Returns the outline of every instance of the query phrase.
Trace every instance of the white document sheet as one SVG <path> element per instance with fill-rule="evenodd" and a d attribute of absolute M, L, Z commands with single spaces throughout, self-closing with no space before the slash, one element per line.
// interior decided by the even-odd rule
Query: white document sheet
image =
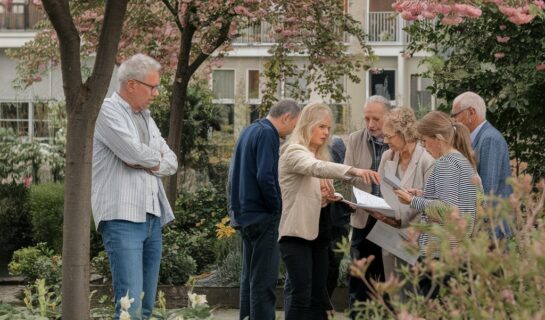
<path fill-rule="evenodd" d="M 374 210 L 380 212 L 386 216 L 395 218 L 395 211 L 387 204 L 385 200 L 379 197 L 373 195 L 355 187 L 353 187 L 353 192 L 357 201 L 356 206 L 366 209 Z"/>
<path fill-rule="evenodd" d="M 406 233 L 406 229 L 399 229 L 391 226 L 380 221 L 377 221 L 375 225 L 367 237 L 367 239 L 376 244 L 397 257 L 405 261 L 411 265 L 415 264 L 418 258 L 418 252 L 415 254 L 408 252 L 406 248 L 407 245 L 406 240 L 407 238 Z"/>

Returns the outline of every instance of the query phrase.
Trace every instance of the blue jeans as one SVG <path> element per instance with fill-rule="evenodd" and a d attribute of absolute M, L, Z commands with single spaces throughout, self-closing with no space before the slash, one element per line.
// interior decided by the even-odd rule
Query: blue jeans
<path fill-rule="evenodd" d="M 160 218 L 147 213 L 146 223 L 137 223 L 124 220 L 101 221 L 101 233 L 104 245 L 109 258 L 115 299 L 115 312 L 114 319 L 119 319 L 120 309 L 119 300 L 128 293 L 130 298 L 135 298 L 129 310 L 132 319 L 146 319 L 151 316 L 155 302 L 162 250 L 162 238 Z"/>
<path fill-rule="evenodd" d="M 250 320 L 275 320 L 275 305 L 276 301 L 275 290 L 278 276 L 279 260 L 278 235 L 279 218 L 273 221 L 243 226 L 240 230 L 242 241 L 242 265 L 240 291 L 240 320 L 244 319 L 248 316 Z"/>

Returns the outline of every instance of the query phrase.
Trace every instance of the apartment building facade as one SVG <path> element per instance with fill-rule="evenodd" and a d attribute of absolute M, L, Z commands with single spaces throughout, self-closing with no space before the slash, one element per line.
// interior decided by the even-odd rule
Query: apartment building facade
<path fill-rule="evenodd" d="M 391 6 L 395 0 L 347 0 L 346 9 L 356 20 L 360 21 L 368 36 L 368 41 L 379 60 L 371 70 L 359 72 L 360 83 L 354 83 L 347 79 L 340 79 L 349 98 L 345 103 L 336 103 L 311 92 L 308 101 L 297 101 L 303 104 L 313 101 L 325 101 L 333 106 L 338 133 L 347 133 L 359 129 L 363 123 L 363 114 L 362 107 L 369 96 L 377 94 L 383 95 L 397 105 L 411 106 L 416 109 L 429 109 L 434 107 L 434 99 L 426 89 L 430 81 L 416 75 L 423 71 L 419 65 L 421 59 L 418 55 L 409 59 L 404 58 L 403 51 L 409 39 L 403 29 L 407 23 L 395 15 Z M 0 87 L 0 127 L 10 127 L 22 137 L 45 139 L 51 133 L 47 131 L 46 106 L 39 101 L 58 100 L 63 98 L 61 75 L 57 67 L 39 82 L 24 90 L 15 89 L 13 83 L 16 73 L 16 63 L 5 55 L 6 49 L 19 47 L 34 37 L 33 27 L 43 13 L 28 0 L 13 0 L 9 9 L 0 3 L 0 80 L 4 85 Z M 270 34 L 270 26 L 262 22 L 242 31 L 240 36 L 233 45 L 233 49 L 223 59 L 221 67 L 213 68 L 210 78 L 210 87 L 214 93 L 214 103 L 218 105 L 221 111 L 224 126 L 236 137 L 242 128 L 258 117 L 257 106 L 261 103 L 262 91 L 265 82 L 264 73 L 265 63 L 270 56 L 268 52 L 274 41 Z M 278 98 L 292 97 L 291 88 L 282 82 L 278 89 Z M 356 41 L 347 37 L 348 52 L 358 54 L 358 47 Z M 308 85 L 301 79 L 297 85 L 304 90 Z M 304 64 L 305 57 L 298 57 L 298 63 Z"/>

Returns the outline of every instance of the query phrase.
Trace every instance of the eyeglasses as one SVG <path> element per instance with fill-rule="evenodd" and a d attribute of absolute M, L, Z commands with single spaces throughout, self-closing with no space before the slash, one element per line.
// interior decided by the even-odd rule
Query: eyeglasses
<path fill-rule="evenodd" d="M 150 88 L 152 93 L 156 91 L 158 91 L 158 89 L 159 85 L 154 85 L 156 86 L 151 85 L 136 79 L 130 79 L 137 82 L 141 84 Z"/>
<path fill-rule="evenodd" d="M 467 109 L 463 109 L 455 113 L 451 113 L 450 116 L 451 118 L 455 118 L 463 112 L 469 109 L 470 108 L 465 108 Z"/>
<path fill-rule="evenodd" d="M 398 133 L 397 133 L 390 135 L 383 133 L 383 137 L 386 139 L 390 140 L 394 137 L 397 136 Z"/>

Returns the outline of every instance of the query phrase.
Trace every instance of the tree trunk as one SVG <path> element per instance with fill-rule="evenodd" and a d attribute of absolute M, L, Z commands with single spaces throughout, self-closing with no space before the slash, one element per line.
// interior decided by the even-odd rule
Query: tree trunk
<path fill-rule="evenodd" d="M 68 0 L 43 0 L 43 6 L 57 34 L 61 59 L 61 67 L 67 114 L 67 134 L 64 203 L 63 243 L 62 320 L 84 320 L 89 318 L 89 258 L 91 177 L 92 143 L 95 121 L 108 88 L 113 70 L 128 0 L 107 1 L 93 71 L 87 82 L 83 84 L 81 72 L 80 37 L 74 24 Z"/>
<path fill-rule="evenodd" d="M 170 147 L 177 156 L 179 165 L 181 165 L 181 143 L 183 128 L 183 121 L 184 117 L 188 86 L 191 75 L 179 77 L 175 77 L 181 81 L 174 81 L 171 100 L 171 106 L 169 124 L 169 133 L 167 142 Z M 166 189 L 167 197 L 172 207 L 174 208 L 177 194 L 177 173 L 167 178 L 167 187 Z"/>
<path fill-rule="evenodd" d="M 63 319 L 87 319 L 89 315 L 89 255 L 90 221 L 91 206 L 90 202 L 91 182 L 92 141 L 95 121 L 89 121 L 96 118 L 96 113 L 92 108 L 86 109 L 79 107 L 85 111 L 77 115 L 68 117 L 66 155 L 66 168 L 64 200 L 63 247 L 63 279 L 62 286 L 63 300 L 62 309 Z"/>

